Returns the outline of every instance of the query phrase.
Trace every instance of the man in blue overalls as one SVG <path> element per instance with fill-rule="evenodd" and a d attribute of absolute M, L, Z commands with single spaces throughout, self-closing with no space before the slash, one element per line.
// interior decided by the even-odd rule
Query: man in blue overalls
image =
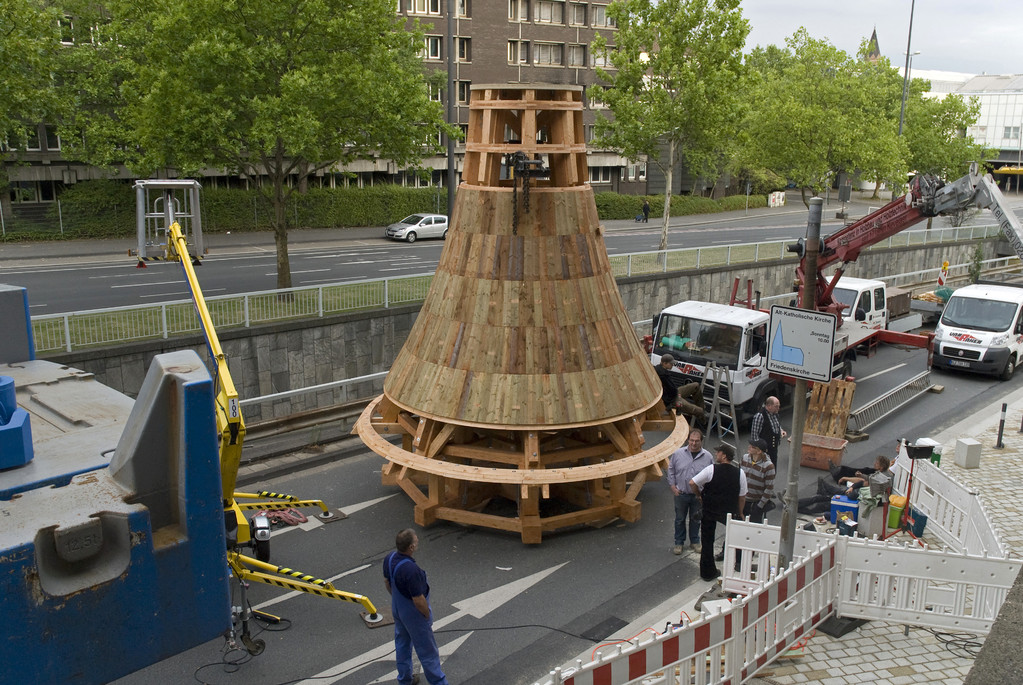
<path fill-rule="evenodd" d="M 395 628 L 396 659 L 399 683 L 406 685 L 418 683 L 418 676 L 412 673 L 412 647 L 414 647 L 430 685 L 449 685 L 441 668 L 438 648 L 432 630 L 432 617 L 428 600 L 429 590 L 426 573 L 418 567 L 412 556 L 418 547 L 418 537 L 412 529 L 404 529 L 396 535 L 396 550 L 387 555 L 383 563 L 385 585 L 392 598 L 392 611 Z"/>

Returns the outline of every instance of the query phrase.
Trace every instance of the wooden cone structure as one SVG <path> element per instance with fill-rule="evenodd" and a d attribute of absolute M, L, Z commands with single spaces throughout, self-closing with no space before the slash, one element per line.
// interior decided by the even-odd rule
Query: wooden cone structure
<path fill-rule="evenodd" d="M 582 120 L 582 88 L 569 86 L 503 85 L 472 87 L 465 164 L 448 235 L 432 285 L 408 339 L 391 368 L 382 395 L 367 408 L 354 428 L 366 444 L 389 462 L 383 469 L 383 483 L 399 485 L 415 502 L 415 522 L 426 527 L 438 519 L 519 532 L 524 543 L 540 543 L 543 531 L 613 519 L 638 520 L 641 506 L 636 497 L 648 477 L 659 477 L 671 451 L 685 440 L 688 424 L 663 410 L 660 383 L 626 315 L 606 251 L 588 178 Z M 644 430 L 672 431 L 668 439 L 644 451 Z M 400 448 L 383 436 L 402 435 Z"/>

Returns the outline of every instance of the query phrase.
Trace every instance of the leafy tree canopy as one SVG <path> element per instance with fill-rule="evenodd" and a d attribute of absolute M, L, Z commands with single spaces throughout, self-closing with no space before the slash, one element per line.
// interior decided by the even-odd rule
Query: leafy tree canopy
<path fill-rule="evenodd" d="M 153 0 L 142 4 L 131 0 L 109 0 L 112 39 L 82 53 L 82 65 L 99 69 L 106 81 L 90 91 L 78 92 L 83 105 L 93 106 L 93 116 L 82 116 L 86 137 L 108 152 L 117 137 L 125 138 L 120 150 L 131 169 L 144 174 L 168 166 L 190 175 L 208 167 L 223 168 L 253 177 L 267 176 L 266 192 L 273 205 L 278 258 L 278 288 L 292 285 L 287 256 L 287 218 L 284 208 L 288 196 L 316 171 L 376 155 L 407 167 L 437 148 L 438 131 L 447 130 L 439 103 L 432 102 L 419 55 L 424 40 L 418 30 L 407 31 L 391 0 Z"/>
<path fill-rule="evenodd" d="M 727 140 L 735 133 L 742 69 L 741 51 L 750 27 L 742 17 L 739 0 L 619 0 L 609 5 L 608 14 L 618 26 L 612 46 L 605 37 L 597 35 L 592 49 L 608 65 L 596 71 L 606 86 L 592 86 L 589 97 L 604 102 L 612 116 L 597 119 L 595 144 L 614 149 L 633 160 L 643 156 L 662 169 L 667 180 L 662 230 L 661 249 L 666 249 L 673 167 L 679 159 L 695 174 L 711 172 L 718 165 Z"/>
<path fill-rule="evenodd" d="M 53 93 L 51 72 L 56 53 L 60 47 L 59 14 L 50 4 L 41 0 L 0 0 L 0 140 L 17 142 L 25 137 L 26 127 L 36 125 L 52 114 L 55 103 Z"/>

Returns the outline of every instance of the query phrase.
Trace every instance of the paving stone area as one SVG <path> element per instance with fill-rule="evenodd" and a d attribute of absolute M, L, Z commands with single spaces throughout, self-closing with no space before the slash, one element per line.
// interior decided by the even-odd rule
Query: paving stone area
<path fill-rule="evenodd" d="M 955 653 L 929 630 L 911 627 L 906 635 L 904 625 L 878 621 L 872 621 L 838 639 L 817 632 L 807 644 L 804 657 L 780 660 L 768 666 L 750 682 L 756 685 L 791 685 L 803 683 L 820 683 L 824 685 L 853 685 L 859 683 L 906 685 L 917 683 L 961 685 L 975 663 L 973 658 Z M 1023 556 L 1023 500 L 1020 496 L 1020 467 L 1023 462 L 1023 435 L 1018 432 L 1023 411 L 1023 398 L 1010 399 L 1003 439 L 1004 449 L 995 449 L 1000 407 L 993 405 L 933 438 L 943 445 L 941 468 L 961 484 L 977 490 L 992 522 L 1014 556 Z M 982 456 L 979 469 L 961 469 L 954 462 L 956 438 L 972 437 L 982 443 Z M 974 652 L 979 651 L 983 636 L 962 635 L 975 643 Z"/>

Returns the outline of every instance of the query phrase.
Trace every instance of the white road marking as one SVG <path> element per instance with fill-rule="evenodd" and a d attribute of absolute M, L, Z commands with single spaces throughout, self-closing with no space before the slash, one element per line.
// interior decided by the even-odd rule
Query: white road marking
<path fill-rule="evenodd" d="M 856 381 L 859 382 L 865 381 L 884 374 L 894 370 L 902 367 L 907 365 L 904 362 L 895 366 L 874 373 L 865 377 L 856 377 Z"/>
<path fill-rule="evenodd" d="M 111 285 L 110 289 L 141 287 L 148 287 L 158 285 L 179 285 L 183 282 L 180 280 L 161 282 L 145 282 L 132 284 L 116 285 Z"/>
<path fill-rule="evenodd" d="M 439 656 L 442 663 L 451 655 L 475 632 L 471 631 L 443 645 L 438 645 Z M 370 682 L 369 685 L 375 685 L 379 683 L 392 683 L 396 681 L 398 676 L 396 668 L 395 670 Z"/>
<path fill-rule="evenodd" d="M 435 631 L 465 616 L 482 618 L 563 567 L 569 562 L 560 564 L 453 604 L 458 611 L 442 619 L 434 621 L 433 627 Z M 390 656 L 394 649 L 393 644 L 390 640 L 384 644 L 300 682 L 300 685 L 329 685 L 338 681 L 370 664 Z M 457 640 L 450 643 L 456 647 L 462 643 Z"/>

